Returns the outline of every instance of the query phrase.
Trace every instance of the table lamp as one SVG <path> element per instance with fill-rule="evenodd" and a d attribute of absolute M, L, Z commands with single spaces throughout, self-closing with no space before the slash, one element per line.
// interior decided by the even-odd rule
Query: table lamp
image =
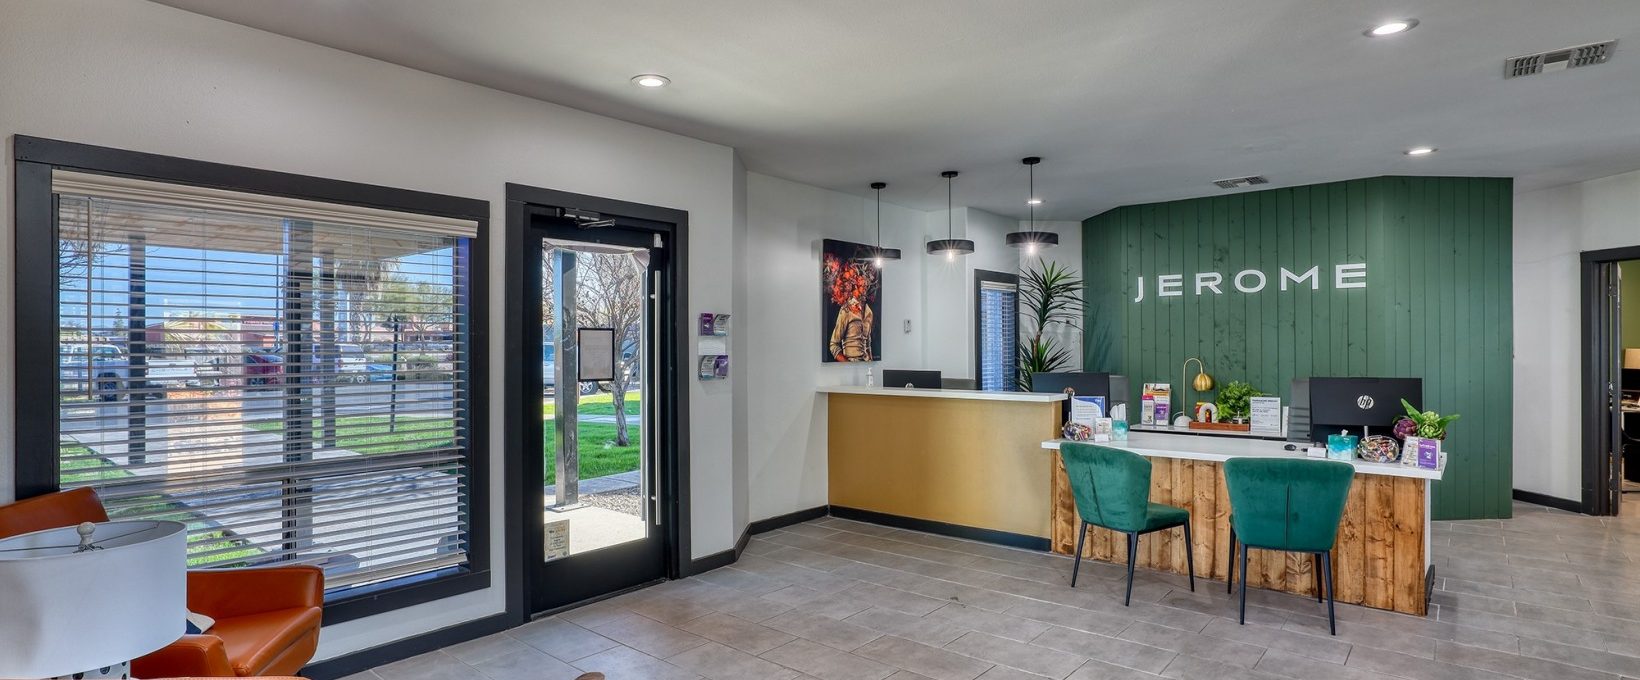
<path fill-rule="evenodd" d="M 5 649 L 0 655 L 0 678 L 103 677 L 129 677 L 129 661 L 167 646 L 184 634 L 186 617 L 186 527 L 181 523 L 165 521 L 117 521 L 44 530 L 0 540 L 0 639 Z"/>
<path fill-rule="evenodd" d="M 1640 348 L 1625 348 L 1624 355 L 1623 367 L 1627 369 L 1640 369 Z"/>

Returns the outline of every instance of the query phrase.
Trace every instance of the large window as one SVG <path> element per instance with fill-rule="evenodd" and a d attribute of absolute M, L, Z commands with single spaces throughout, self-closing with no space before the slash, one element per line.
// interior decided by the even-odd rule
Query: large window
<path fill-rule="evenodd" d="M 1018 290 L 1017 276 L 1004 273 L 976 270 L 976 376 L 979 389 L 991 391 L 1011 391 L 1016 389 L 1018 333 Z"/>
<path fill-rule="evenodd" d="M 20 463 L 22 471 L 52 469 L 58 488 L 93 486 L 114 518 L 166 518 L 187 523 L 190 566 L 206 568 L 295 563 L 322 566 L 331 594 L 472 566 L 473 524 L 473 297 L 470 254 L 476 221 L 58 170 L 50 175 L 56 279 L 19 286 L 19 295 L 53 298 L 55 327 L 19 329 L 20 347 L 25 333 L 55 335 L 55 461 Z M 19 207 L 20 232 L 28 220 Z"/>

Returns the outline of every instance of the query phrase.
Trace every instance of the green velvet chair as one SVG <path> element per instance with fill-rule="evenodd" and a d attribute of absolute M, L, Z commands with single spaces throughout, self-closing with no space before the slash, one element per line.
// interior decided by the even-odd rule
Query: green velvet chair
<path fill-rule="evenodd" d="M 1149 502 L 1152 464 L 1142 456 L 1123 450 L 1082 443 L 1066 442 L 1060 450 L 1081 522 L 1071 583 L 1075 587 L 1089 524 L 1126 534 L 1128 546 L 1126 605 L 1130 603 L 1139 535 L 1183 526 L 1191 591 L 1195 587 L 1189 511 L 1182 508 Z"/>
<path fill-rule="evenodd" d="M 1336 635 L 1333 579 L 1330 558 L 1354 473 L 1353 466 L 1339 461 L 1248 457 L 1230 459 L 1223 464 L 1223 471 L 1231 503 L 1230 532 L 1230 574 L 1226 588 L 1234 588 L 1238 539 L 1240 547 L 1240 573 L 1241 577 L 1240 620 L 1245 625 L 1247 565 L 1247 553 L 1250 548 L 1278 551 L 1310 553 L 1319 563 L 1316 569 L 1318 602 L 1325 595 L 1331 632 Z"/>

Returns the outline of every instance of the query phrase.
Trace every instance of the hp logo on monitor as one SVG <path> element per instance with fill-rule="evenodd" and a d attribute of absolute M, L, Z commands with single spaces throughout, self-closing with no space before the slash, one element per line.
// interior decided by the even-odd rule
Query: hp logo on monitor
<path fill-rule="evenodd" d="M 1373 408 L 1375 404 L 1374 399 L 1369 395 L 1362 395 L 1357 398 L 1356 403 L 1359 408 L 1363 410 L 1369 410 Z"/>

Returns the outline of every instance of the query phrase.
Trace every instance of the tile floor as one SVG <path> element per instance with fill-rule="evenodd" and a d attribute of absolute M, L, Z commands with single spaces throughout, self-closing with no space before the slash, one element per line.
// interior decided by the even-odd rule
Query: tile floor
<path fill-rule="evenodd" d="M 1234 602 L 1209 580 L 1190 593 L 1181 577 L 1141 572 L 1131 609 L 1121 606 L 1122 569 L 1097 563 L 1085 564 L 1077 589 L 1068 588 L 1069 559 L 826 517 L 755 537 L 739 563 L 690 579 L 667 583 L 355 676 L 361 680 L 571 679 L 584 670 L 603 671 L 611 680 L 684 678 L 857 680 L 1103 678 L 1427 680 L 1461 679 L 1608 680 L 1640 677 L 1640 560 L 1640 519 L 1598 519 L 1517 503 L 1513 519 L 1435 523 L 1433 538 L 1438 587 L 1428 619 L 1341 605 L 1338 637 L 1326 636 L 1325 609 L 1310 599 L 1251 590 L 1248 626 L 1236 625 Z"/>

